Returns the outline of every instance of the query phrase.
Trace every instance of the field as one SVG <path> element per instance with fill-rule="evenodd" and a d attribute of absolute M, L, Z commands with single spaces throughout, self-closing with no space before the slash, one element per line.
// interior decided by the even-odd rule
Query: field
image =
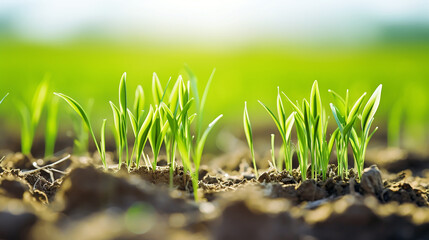
<path fill-rule="evenodd" d="M 429 47 L 423 43 L 375 43 L 370 45 L 310 46 L 263 42 L 229 48 L 192 46 L 158 45 L 151 42 L 123 44 L 85 41 L 52 45 L 32 44 L 5 39 L 0 41 L 0 98 L 9 93 L 0 106 L 0 239 L 346 239 L 429 239 L 429 162 L 428 158 L 429 76 Z M 21 103 L 29 104 L 28 110 Z M 56 137 L 56 122 L 59 130 Z"/>

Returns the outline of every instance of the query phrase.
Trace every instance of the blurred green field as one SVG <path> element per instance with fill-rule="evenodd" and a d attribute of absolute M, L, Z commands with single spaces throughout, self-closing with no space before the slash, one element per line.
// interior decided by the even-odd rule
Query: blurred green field
<path fill-rule="evenodd" d="M 109 44 L 100 44 L 96 42 L 79 42 L 66 44 L 46 45 L 29 44 L 10 40 L 0 40 L 0 96 L 10 91 L 10 95 L 0 107 L 1 133 L 17 131 L 19 120 L 14 103 L 15 99 L 29 99 L 37 84 L 47 74 L 51 77 L 51 91 L 61 92 L 73 97 L 84 105 L 93 97 L 94 107 L 92 113 L 94 124 L 101 123 L 102 118 L 112 118 L 109 100 L 117 101 L 118 83 L 123 72 L 127 72 L 127 79 L 129 98 L 133 97 L 135 87 L 139 84 L 143 85 L 147 100 L 151 99 L 151 89 L 152 73 L 156 72 L 164 85 L 170 76 L 175 80 L 180 73 L 187 79 L 183 66 L 186 62 L 198 77 L 201 91 L 213 69 L 217 69 L 207 102 L 207 115 L 204 119 L 207 123 L 218 114 L 223 113 L 222 127 L 238 135 L 242 135 L 242 115 L 244 101 L 248 101 L 250 117 L 255 128 L 273 127 L 270 119 L 257 100 L 274 107 L 278 86 L 292 99 L 300 99 L 308 97 L 312 82 L 317 79 L 322 93 L 322 100 L 327 108 L 331 99 L 326 90 L 332 89 L 342 94 L 350 88 L 352 98 L 356 98 L 365 91 L 372 94 L 378 84 L 383 84 L 382 101 L 376 117 L 376 125 L 381 127 L 381 136 L 385 136 L 389 119 L 403 118 L 402 133 L 404 146 L 410 148 L 427 146 L 429 133 L 429 95 L 429 45 L 422 43 L 375 44 L 368 46 L 310 46 L 282 44 L 269 42 L 231 48 L 207 48 L 173 45 L 165 46 L 153 43 Z M 63 120 L 60 124 L 61 129 L 69 129 L 69 107 L 62 103 L 59 112 Z M 392 109 L 401 110 L 397 116 L 389 117 Z"/>

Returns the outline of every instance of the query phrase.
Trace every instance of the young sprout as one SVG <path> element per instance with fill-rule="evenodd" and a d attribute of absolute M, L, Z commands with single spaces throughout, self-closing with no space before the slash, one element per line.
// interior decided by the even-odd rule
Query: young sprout
<path fill-rule="evenodd" d="M 197 84 L 197 78 L 192 72 L 189 67 L 185 66 L 186 69 L 190 77 L 193 90 L 193 95 L 196 100 L 196 114 L 193 118 L 189 120 L 191 124 L 193 119 L 196 116 L 197 120 L 196 128 L 197 134 L 196 140 L 191 148 L 194 149 L 193 155 L 193 159 L 195 170 L 192 179 L 193 180 L 194 196 L 196 200 L 198 199 L 197 192 L 199 175 L 199 170 L 203 149 L 208 135 L 214 126 L 217 122 L 223 115 L 220 115 L 211 122 L 202 134 L 202 126 L 204 113 L 204 109 L 205 103 L 209 92 L 210 86 L 215 72 L 215 68 L 212 72 L 207 82 L 202 96 L 201 101 L 199 101 L 199 96 Z"/>
<path fill-rule="evenodd" d="M 149 134 L 149 141 L 152 148 L 153 157 L 152 166 L 153 171 L 157 170 L 156 169 L 157 159 L 158 158 L 163 141 L 168 128 L 168 125 L 166 121 L 165 124 L 162 120 L 161 112 L 160 107 L 156 106 L 155 107 L 155 112 L 153 116 L 153 121 Z"/>
<path fill-rule="evenodd" d="M 243 120 L 244 130 L 248 145 L 250 149 L 251 154 L 254 168 L 256 178 L 260 177 L 259 176 L 257 169 L 254 151 L 253 139 L 251 125 L 250 120 L 248 115 L 247 106 L 247 102 L 245 102 L 244 112 L 243 116 Z M 274 163 L 274 158 L 273 161 Z"/>
<path fill-rule="evenodd" d="M 114 131 L 115 139 L 117 140 L 119 164 L 118 167 L 120 168 L 122 164 L 123 155 L 123 151 L 125 151 L 125 162 L 128 169 L 130 169 L 131 165 L 131 161 L 128 155 L 128 150 L 127 127 L 127 118 L 128 120 L 127 111 L 127 104 L 126 81 L 126 73 L 124 73 L 121 78 L 119 86 L 119 109 L 113 102 L 109 102 L 113 112 L 114 120 L 114 127 L 115 125 Z"/>
<path fill-rule="evenodd" d="M 106 119 L 104 119 L 102 125 L 101 130 L 101 134 L 100 147 L 99 145 L 94 133 L 94 132 L 89 119 L 86 113 L 79 103 L 70 97 L 64 94 L 60 93 L 53 93 L 56 95 L 60 97 L 66 101 L 75 111 L 82 119 L 85 124 L 88 128 L 93 139 L 98 152 L 99 152 L 100 157 L 103 164 L 107 170 L 107 166 L 105 158 L 105 129 Z"/>
<path fill-rule="evenodd" d="M 43 80 L 37 87 L 32 100 L 30 107 L 21 102 L 18 102 L 18 107 L 20 111 L 21 121 L 22 119 L 21 138 L 21 150 L 23 154 L 30 154 L 36 129 L 39 123 L 41 116 L 43 110 L 45 105 L 48 89 L 48 84 L 47 80 Z"/>
<path fill-rule="evenodd" d="M 369 142 L 371 138 L 378 128 L 376 127 L 371 133 L 371 126 L 374 119 L 374 116 L 378 108 L 380 101 L 381 97 L 382 85 L 380 84 L 374 92 L 364 107 L 360 119 L 361 119 L 360 130 L 360 135 L 352 128 L 351 135 L 351 144 L 353 151 L 355 162 L 355 167 L 358 173 L 359 179 L 361 176 L 363 171 L 365 156 L 366 149 Z"/>
<path fill-rule="evenodd" d="M 176 131 L 178 130 L 177 122 L 176 118 L 180 110 L 179 105 L 179 85 L 183 83 L 183 78 L 179 74 L 179 76 L 174 85 L 172 89 L 168 100 L 168 104 L 163 102 L 161 103 L 161 107 L 163 110 L 163 118 L 171 124 L 175 126 L 170 126 L 167 130 L 164 141 L 166 150 L 167 161 L 170 167 L 170 175 L 169 179 L 170 179 L 169 183 L 170 187 L 173 187 L 173 175 L 176 164 L 175 159 L 177 145 L 177 141 L 176 139 L 177 135 Z"/>
<path fill-rule="evenodd" d="M 268 113 L 274 121 L 278 129 L 280 134 L 283 141 L 283 147 L 285 164 L 285 168 L 288 172 L 292 170 L 292 158 L 293 152 L 292 154 L 291 139 L 291 131 L 295 121 L 294 117 L 296 114 L 296 112 L 292 112 L 287 119 L 279 91 L 278 87 L 277 102 L 277 111 L 278 117 L 276 117 L 272 111 L 264 104 L 260 101 L 258 101 L 264 108 Z"/>
<path fill-rule="evenodd" d="M 154 111 L 152 106 L 150 106 L 150 108 L 146 117 L 144 121 L 139 129 L 136 129 L 135 140 L 133 151 L 136 155 L 136 167 L 138 168 L 139 166 L 139 162 L 141 157 L 145 158 L 143 151 L 148 138 L 149 133 L 152 127 Z"/>
<path fill-rule="evenodd" d="M 311 178 L 317 178 L 318 174 L 323 173 L 322 174 L 325 179 L 330 153 L 329 145 L 326 141 L 327 121 L 326 113 L 323 108 L 317 81 L 314 81 L 310 94 L 310 103 L 305 98 L 302 103 L 302 108 L 299 104 L 295 104 L 283 93 L 292 107 L 297 113 L 295 117 L 298 140 L 299 151 L 298 152 L 298 160 L 299 158 L 302 176 L 306 175 L 302 171 L 306 171 L 306 163 L 308 160 L 308 154 L 310 154 L 311 160 Z"/>
<path fill-rule="evenodd" d="M 142 117 L 144 110 L 144 93 L 143 89 L 141 85 L 138 85 L 135 92 L 135 100 L 133 106 L 133 110 L 135 117 L 136 123 L 136 127 L 140 127 L 143 122 L 143 115 Z"/>
<path fill-rule="evenodd" d="M 338 175 L 344 176 L 347 172 L 348 168 L 348 156 L 347 158 L 348 146 L 349 140 L 354 130 L 353 126 L 358 117 L 358 112 L 361 106 L 366 93 L 365 93 L 356 101 L 351 109 L 350 109 L 348 104 L 349 100 L 349 93 L 347 89 L 346 94 L 346 98 L 344 99 L 332 90 L 327 90 L 333 95 L 336 105 L 332 103 L 330 105 L 334 118 L 339 128 L 333 134 L 332 138 L 336 138 L 337 159 L 338 163 Z"/>

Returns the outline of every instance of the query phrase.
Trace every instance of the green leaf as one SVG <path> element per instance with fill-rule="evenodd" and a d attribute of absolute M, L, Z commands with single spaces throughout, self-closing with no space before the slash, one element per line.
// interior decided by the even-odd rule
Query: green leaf
<path fill-rule="evenodd" d="M 277 170 L 276 164 L 277 166 L 275 159 L 275 134 L 271 134 L 271 156 L 273 167 L 275 167 Z"/>
<path fill-rule="evenodd" d="M 285 112 L 279 89 L 279 87 L 277 87 L 278 91 L 277 98 L 277 106 L 278 120 L 281 127 L 281 129 L 285 129 L 285 120 L 286 122 Z"/>
<path fill-rule="evenodd" d="M 184 106 L 180 113 L 181 114 L 179 114 L 177 119 L 179 119 L 178 124 L 181 125 L 179 124 L 184 124 L 186 120 L 188 112 L 190 108 L 191 107 L 194 100 L 192 97 Z"/>
<path fill-rule="evenodd" d="M 152 86 L 152 92 L 155 105 L 159 105 L 161 101 L 163 93 L 163 89 L 159 79 L 156 73 L 153 73 Z"/>
<path fill-rule="evenodd" d="M 274 121 L 279 131 L 282 136 L 283 139 L 286 140 L 285 138 L 285 134 L 283 129 L 280 123 L 277 118 L 271 110 L 264 104 L 260 101 L 258 99 L 258 101 L 264 108 L 269 114 Z"/>
<path fill-rule="evenodd" d="M 179 105 L 182 110 L 184 106 L 188 101 L 189 99 L 189 87 L 187 89 L 187 87 L 184 82 L 183 79 L 180 79 L 179 90 Z M 190 84 L 188 80 L 188 86 Z"/>
<path fill-rule="evenodd" d="M 9 94 L 10 93 L 6 93 L 6 94 L 0 101 L 0 105 L 4 100 Z"/>
<path fill-rule="evenodd" d="M 171 132 L 174 137 L 177 133 L 178 126 L 177 121 L 173 114 L 166 104 L 165 103 L 161 103 L 161 107 L 164 111 L 166 115 L 165 115 L 169 124 L 171 131 Z"/>
<path fill-rule="evenodd" d="M 198 142 L 196 149 L 195 166 L 196 169 L 199 169 L 201 158 L 204 146 L 209 133 L 218 121 L 219 119 L 223 117 L 223 115 L 221 114 L 214 120 L 210 123 L 202 135 L 199 141 Z"/>
<path fill-rule="evenodd" d="M 70 97 L 64 94 L 60 93 L 53 93 L 56 95 L 64 99 L 78 114 L 82 119 L 90 131 L 91 131 L 92 128 L 86 113 L 83 109 L 79 103 Z"/>
<path fill-rule="evenodd" d="M 382 87 L 381 83 L 374 92 L 368 101 L 363 110 L 362 116 L 362 120 L 361 125 L 362 123 L 362 129 L 367 129 L 369 124 L 371 120 L 374 116 L 378 108 L 380 102 Z"/>
<path fill-rule="evenodd" d="M 339 111 L 340 113 L 344 113 L 346 111 L 345 108 L 345 100 L 338 94 L 332 90 L 329 89 L 328 92 L 331 93 L 334 99 L 335 105 Z"/>
<path fill-rule="evenodd" d="M 337 124 L 342 135 L 343 133 L 343 129 L 345 124 L 344 119 L 341 115 L 337 107 L 335 106 L 331 103 L 330 102 L 330 106 L 332 111 Z"/>
<path fill-rule="evenodd" d="M 213 70 L 206 84 L 201 100 L 200 105 L 198 109 L 197 115 L 200 117 L 198 117 L 197 128 L 197 139 L 199 139 L 201 135 L 201 131 L 203 118 L 204 114 L 204 108 L 205 104 L 208 94 L 211 84 L 213 77 L 215 73 L 216 69 L 213 69 Z"/>
<path fill-rule="evenodd" d="M 119 137 L 122 138 L 121 133 L 121 115 L 120 111 L 113 102 L 109 101 L 110 105 L 112 109 L 114 118 L 114 122 L 115 128 Z"/>
<path fill-rule="evenodd" d="M 32 113 L 31 117 L 32 121 L 31 120 L 33 128 L 36 128 L 40 120 L 41 114 L 45 105 L 48 89 L 48 82 L 49 81 L 45 80 L 40 83 L 36 89 L 35 94 L 34 94 L 31 106 Z"/>
<path fill-rule="evenodd" d="M 329 139 L 328 148 L 330 154 L 332 151 L 333 146 L 334 142 L 337 138 L 340 132 L 339 133 L 339 128 L 337 128 L 333 133 L 331 136 L 330 141 Z"/>
<path fill-rule="evenodd" d="M 245 105 L 243 117 L 243 122 L 244 130 L 248 145 L 253 157 L 254 152 L 253 147 L 253 137 L 250 120 L 248 115 L 247 106 L 247 102 L 245 102 Z"/>
<path fill-rule="evenodd" d="M 131 125 L 133 132 L 134 136 L 136 136 L 138 132 L 137 133 L 138 129 L 138 124 L 137 120 L 134 116 L 132 112 L 128 109 L 127 110 L 131 124 Z"/>
<path fill-rule="evenodd" d="M 138 85 L 136 89 L 135 96 L 135 98 L 133 106 L 133 111 L 135 115 L 135 118 L 137 122 L 140 122 L 140 115 L 144 108 L 144 93 L 143 89 L 141 85 Z"/>
<path fill-rule="evenodd" d="M 174 115 L 177 113 L 178 104 L 179 98 L 179 91 L 182 77 L 180 75 L 174 85 L 169 97 L 169 104 L 173 111 Z"/>
<path fill-rule="evenodd" d="M 91 134 L 97 149 L 101 156 L 101 152 L 95 136 L 91 125 L 87 115 L 79 103 L 70 97 L 64 94 L 60 93 L 53 93 L 56 95 L 60 97 L 66 101 L 78 114 L 82 119 L 88 128 Z"/>
<path fill-rule="evenodd" d="M 377 130 L 378 130 L 378 128 L 377 126 L 369 136 L 368 136 L 366 144 L 367 143 L 369 142 L 369 141 Z"/>
<path fill-rule="evenodd" d="M 316 118 L 321 113 L 322 109 L 322 104 L 319 89 L 317 80 L 315 80 L 312 86 L 310 97 L 310 108 L 313 118 Z"/>
<path fill-rule="evenodd" d="M 360 105 L 361 106 L 365 96 L 366 96 L 366 93 L 364 93 L 355 103 L 354 105 L 350 111 L 350 112 L 347 118 L 347 122 L 350 122 L 355 115 L 356 117 L 359 109 L 360 109 Z"/>
<path fill-rule="evenodd" d="M 124 72 L 121 78 L 119 86 L 119 109 L 122 114 L 126 114 L 127 106 L 127 101 L 126 84 L 126 73 Z"/>
<path fill-rule="evenodd" d="M 186 71 L 188 75 L 190 80 L 189 82 L 190 82 L 195 100 L 196 109 L 200 109 L 200 101 L 198 88 L 197 83 L 197 79 L 195 75 L 192 71 L 187 64 L 184 65 L 185 71 Z M 189 90 L 189 87 L 188 88 Z"/>
<path fill-rule="evenodd" d="M 283 91 L 282 93 L 286 98 L 294 110 L 295 111 L 296 111 L 298 115 L 300 115 L 301 118 L 304 119 L 304 114 L 298 106 L 299 105 L 294 104 L 287 96 Z"/>
<path fill-rule="evenodd" d="M 349 91 L 347 88 L 346 93 L 345 103 L 344 106 L 345 104 L 344 114 L 343 112 L 345 119 L 348 115 L 349 111 L 349 104 L 348 106 L 349 98 Z"/>
<path fill-rule="evenodd" d="M 285 128 L 286 129 L 285 132 L 285 138 L 287 141 L 290 137 L 291 131 L 295 121 L 295 118 L 296 112 L 292 112 L 286 121 Z"/>
<path fill-rule="evenodd" d="M 145 145 L 148 138 L 149 133 L 152 126 L 154 110 L 153 109 L 151 105 L 150 108 L 145 120 L 139 130 L 136 141 L 137 141 L 136 146 L 137 146 L 136 151 L 136 163 L 137 167 L 139 166 L 139 162 Z"/>
<path fill-rule="evenodd" d="M 102 125 L 101 128 L 100 151 L 100 156 L 103 164 L 106 169 L 107 167 L 107 166 L 105 158 L 106 158 L 105 155 L 105 133 L 106 119 L 103 119 Z"/>
<path fill-rule="evenodd" d="M 357 115 L 355 115 L 351 120 L 344 128 L 343 133 L 344 136 L 349 136 L 350 134 L 351 129 L 353 129 L 353 126 L 357 118 Z"/>

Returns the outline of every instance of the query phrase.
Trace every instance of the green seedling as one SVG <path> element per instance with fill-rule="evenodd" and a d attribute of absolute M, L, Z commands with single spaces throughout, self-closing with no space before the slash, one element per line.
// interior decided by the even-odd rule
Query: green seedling
<path fill-rule="evenodd" d="M 277 102 L 277 111 L 278 117 L 276 117 L 274 113 L 264 104 L 260 100 L 259 102 L 264 108 L 268 113 L 274 121 L 278 129 L 280 134 L 283 141 L 283 147 L 285 164 L 285 168 L 288 172 L 292 170 L 292 157 L 293 153 L 291 143 L 291 131 L 295 121 L 294 116 L 296 115 L 296 111 L 291 113 L 287 119 L 278 87 Z"/>
<path fill-rule="evenodd" d="M 137 168 L 139 167 L 140 159 L 142 155 L 145 160 L 145 156 L 143 152 L 145 144 L 146 144 L 149 134 L 150 130 L 151 130 L 154 116 L 154 111 L 152 106 L 150 106 L 150 108 L 147 115 L 146 115 L 145 119 L 140 127 L 136 129 L 135 134 L 135 141 L 133 149 L 133 153 L 135 153 L 136 157 L 136 164 Z M 135 117 L 129 111 L 131 119 Z"/>
<path fill-rule="evenodd" d="M 323 108 L 317 81 L 314 81 L 310 95 L 310 102 L 304 99 L 301 107 L 298 103 L 295 104 L 283 93 L 292 107 L 297 113 L 295 116 L 296 128 L 298 140 L 298 153 L 297 153 L 300 164 L 301 173 L 303 178 L 306 177 L 306 173 L 301 172 L 306 171 L 307 163 L 310 154 L 311 160 L 311 178 L 317 178 L 317 174 L 322 174 L 324 178 L 325 178 L 331 150 L 328 143 L 326 141 L 326 137 L 327 125 L 328 123 L 325 110 Z"/>
<path fill-rule="evenodd" d="M 205 103 L 209 92 L 210 86 L 215 72 L 215 68 L 212 72 L 207 82 L 200 102 L 199 100 L 199 96 L 197 84 L 197 78 L 187 66 L 185 67 L 190 77 L 193 90 L 193 95 L 196 100 L 196 114 L 193 118 L 191 114 L 192 119 L 188 119 L 191 123 L 195 116 L 197 117 L 197 135 L 196 140 L 193 145 L 195 146 L 193 154 L 193 159 L 195 170 L 192 178 L 193 182 L 194 194 L 196 201 L 198 197 L 197 195 L 198 181 L 199 176 L 198 176 L 201 159 L 204 146 L 209 133 L 218 121 L 223 116 L 222 114 L 215 118 L 202 133 L 202 127 L 204 112 Z"/>
<path fill-rule="evenodd" d="M 103 164 L 107 170 L 107 166 L 105 158 L 105 131 L 106 119 L 104 119 L 101 128 L 101 134 L 100 145 L 99 145 L 94 133 L 94 132 L 87 114 L 86 113 L 79 103 L 70 97 L 64 94 L 60 93 L 53 93 L 56 95 L 60 97 L 66 101 L 72 108 L 82 119 L 85 124 L 88 128 L 92 137 Z"/>
<path fill-rule="evenodd" d="M 128 149 L 127 126 L 127 118 L 128 120 L 127 111 L 127 103 L 126 80 L 126 73 L 124 73 L 121 78 L 119 86 L 119 109 L 113 102 L 109 102 L 112 109 L 114 120 L 114 135 L 117 142 L 117 149 L 119 161 L 118 167 L 120 168 L 123 162 L 124 152 L 125 150 L 125 164 L 129 170 L 131 166 L 131 161 L 128 155 Z"/>
<path fill-rule="evenodd" d="M 244 112 L 243 116 L 243 120 L 244 130 L 248 145 L 250 149 L 252 160 L 256 178 L 260 177 L 259 176 L 256 163 L 254 150 L 253 139 L 252 130 L 250 121 L 247 109 L 247 102 L 245 102 Z"/>
<path fill-rule="evenodd" d="M 20 112 L 22 126 L 21 124 L 21 150 L 23 154 L 30 154 L 33 142 L 33 139 L 43 111 L 46 101 L 48 89 L 48 84 L 47 80 L 43 80 L 37 87 L 32 100 L 30 107 L 25 104 L 21 102 L 18 102 L 18 108 Z"/>
<path fill-rule="evenodd" d="M 167 149 L 176 148 L 176 146 L 181 157 L 183 166 L 185 172 L 190 172 L 194 193 L 195 200 L 198 200 L 197 190 L 199 177 L 198 174 L 205 142 L 210 132 L 222 115 L 218 116 L 215 120 L 210 123 L 203 133 L 201 131 L 202 117 L 203 115 L 205 102 L 209 91 L 209 88 L 213 74 L 213 72 L 205 88 L 201 101 L 195 106 L 197 113 L 192 114 L 189 112 L 192 105 L 199 97 L 196 84 L 196 78 L 188 67 L 187 70 L 191 80 L 186 85 L 181 77 L 179 77 L 172 89 L 168 104 L 161 101 L 161 107 L 163 111 L 161 112 L 162 118 L 166 118 L 169 124 L 169 129 L 166 139 L 170 139 L 168 144 L 166 140 Z M 196 118 L 197 123 L 196 130 L 196 137 L 191 132 L 191 126 Z M 193 85 L 193 96 L 191 99 L 191 81 Z M 158 87 L 156 88 L 160 89 L 159 85 L 155 83 Z M 158 90 L 152 92 L 159 93 Z"/>
<path fill-rule="evenodd" d="M 156 169 L 157 160 L 159 155 L 162 144 L 166 138 L 168 127 L 168 123 L 166 118 L 161 110 L 160 104 L 163 103 L 171 78 L 169 80 L 164 90 L 157 76 L 154 72 L 152 83 L 152 92 L 155 105 L 155 113 L 153 116 L 153 122 L 149 134 L 149 142 L 151 146 L 153 155 L 152 168 L 154 172 Z M 169 145 L 171 143 L 165 143 Z"/>
<path fill-rule="evenodd" d="M 135 92 L 135 100 L 133 106 L 133 111 L 135 116 L 136 124 L 135 123 L 136 128 L 132 130 L 134 130 L 138 128 L 140 128 L 143 123 L 143 117 L 145 100 L 144 99 L 144 93 L 143 89 L 141 85 L 138 85 Z"/>
<path fill-rule="evenodd" d="M 338 128 L 334 133 L 332 137 L 336 138 L 337 159 L 338 163 L 338 174 L 344 177 L 347 173 L 348 167 L 348 156 L 347 158 L 349 140 L 354 130 L 353 126 L 358 118 L 358 112 L 361 106 L 363 101 L 366 94 L 365 92 L 354 104 L 351 110 L 348 103 L 349 101 L 349 93 L 347 89 L 346 94 L 345 100 L 339 95 L 332 90 L 328 90 L 332 95 L 336 104 L 331 103 L 330 106 L 335 120 L 338 126 Z"/>
<path fill-rule="evenodd" d="M 364 107 L 362 113 L 360 117 L 361 122 L 360 127 L 361 127 L 359 135 L 353 128 L 351 135 L 351 144 L 353 151 L 355 163 L 355 169 L 357 170 L 359 178 L 361 177 L 363 171 L 366 149 L 369 142 L 373 135 L 377 131 L 378 127 L 376 127 L 371 133 L 371 126 L 373 122 L 375 114 L 378 108 L 380 101 L 381 97 L 382 85 L 380 84 L 374 92 Z"/>
<path fill-rule="evenodd" d="M 161 146 L 165 137 L 165 135 L 168 129 L 168 123 L 163 121 L 162 120 L 161 111 L 160 107 L 156 106 L 155 112 L 153 116 L 153 121 L 149 134 L 149 141 L 152 148 L 153 157 L 152 166 L 153 171 L 155 171 L 157 162 L 158 156 L 160 152 Z"/>

